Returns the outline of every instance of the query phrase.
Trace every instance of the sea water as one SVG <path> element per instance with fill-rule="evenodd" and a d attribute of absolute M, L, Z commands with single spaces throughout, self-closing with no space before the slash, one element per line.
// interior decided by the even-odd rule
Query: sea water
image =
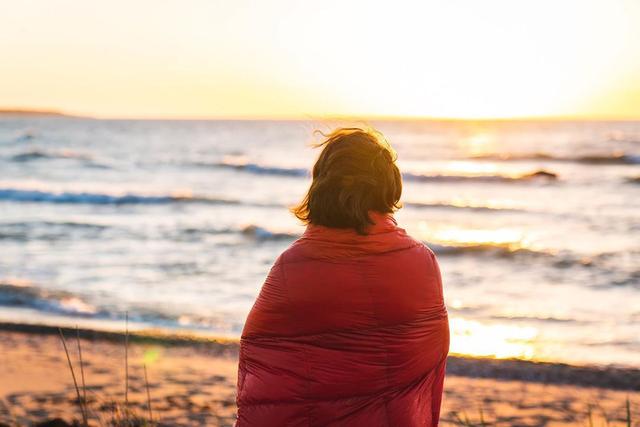
<path fill-rule="evenodd" d="M 133 328 L 239 337 L 244 320 L 274 259 L 303 232 L 304 228 L 287 210 L 301 199 L 310 182 L 309 171 L 318 152 L 310 146 L 323 138 L 313 130 L 328 131 L 344 122 L 306 121 L 133 121 L 66 118 L 0 118 L 0 321 L 68 325 L 104 329 L 123 329 L 126 312 Z M 384 133 L 397 152 L 404 179 L 403 208 L 395 214 L 400 226 L 438 253 L 452 329 L 452 352 L 493 357 L 511 357 L 579 363 L 640 365 L 640 122 L 499 121 L 493 122 L 437 121 L 368 122 Z"/>

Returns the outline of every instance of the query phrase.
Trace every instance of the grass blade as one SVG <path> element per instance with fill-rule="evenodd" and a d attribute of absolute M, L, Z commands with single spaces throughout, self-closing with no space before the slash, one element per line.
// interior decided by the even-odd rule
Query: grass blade
<path fill-rule="evenodd" d="M 151 424 L 153 423 L 153 419 L 151 403 L 150 392 L 147 373 L 147 369 L 146 364 L 143 365 L 144 371 L 145 383 L 147 395 L 147 399 L 149 416 L 149 423 Z"/>
<path fill-rule="evenodd" d="M 75 374 L 70 357 L 64 336 L 61 328 L 58 328 L 60 336 L 65 352 L 72 377 L 77 396 L 79 406 L 82 414 L 84 425 L 86 426 L 88 425 L 87 418 L 82 402 Z"/>
<path fill-rule="evenodd" d="M 79 330 L 77 324 L 76 327 L 77 343 L 79 358 L 81 374 L 81 378 L 83 395 L 83 401 L 85 413 L 85 427 L 87 427 L 88 412 L 87 408 L 86 387 L 83 360 L 80 339 L 80 335 Z"/>
<path fill-rule="evenodd" d="M 128 383 L 129 379 L 128 368 L 128 343 L 129 339 L 128 328 L 128 312 L 125 312 L 125 413 L 129 414 L 128 413 L 129 404 L 128 401 L 128 388 L 129 390 Z"/>

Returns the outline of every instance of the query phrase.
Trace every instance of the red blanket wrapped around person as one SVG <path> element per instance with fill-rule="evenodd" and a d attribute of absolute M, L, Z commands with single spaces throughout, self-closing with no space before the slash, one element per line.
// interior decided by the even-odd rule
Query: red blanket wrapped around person
<path fill-rule="evenodd" d="M 351 229 L 341 229 L 309 224 L 303 236 L 295 242 L 275 262 L 248 317 L 241 339 L 238 385 L 238 427 L 327 426 L 434 426 L 438 424 L 449 337 L 447 313 L 443 300 L 441 277 L 436 258 L 430 249 L 398 227 L 392 215 L 373 212 L 369 215 L 374 223 L 364 236 Z"/>

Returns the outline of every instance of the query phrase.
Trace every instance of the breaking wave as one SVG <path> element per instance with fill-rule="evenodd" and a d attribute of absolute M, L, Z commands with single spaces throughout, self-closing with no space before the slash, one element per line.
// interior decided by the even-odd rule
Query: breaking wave
<path fill-rule="evenodd" d="M 124 320 L 125 313 L 104 308 L 100 308 L 88 303 L 78 296 L 70 292 L 49 290 L 33 285 L 30 281 L 22 280 L 0 279 L 0 306 L 9 307 L 34 309 L 41 312 L 77 317 L 107 320 Z M 231 327 L 240 330 L 241 324 L 233 325 L 224 316 L 206 317 L 186 315 L 175 315 L 155 309 L 143 306 L 129 307 L 129 320 L 135 322 L 143 322 L 175 329 L 187 327 L 194 329 L 227 328 Z"/>
<path fill-rule="evenodd" d="M 29 282 L 17 280 L 0 280 L 0 306 L 26 307 L 53 313 L 75 316 L 93 316 L 99 313 L 97 309 L 77 296 L 68 292 L 48 290 L 35 286 Z"/>
<path fill-rule="evenodd" d="M 561 162 L 577 163 L 593 165 L 613 165 L 640 164 L 640 155 L 632 155 L 621 153 L 604 154 L 600 155 L 566 156 L 557 156 L 545 153 L 533 153 L 529 154 L 490 154 L 474 156 L 470 159 L 477 160 L 504 161 L 538 161 Z"/>
<path fill-rule="evenodd" d="M 123 194 L 93 193 L 95 192 L 61 192 L 7 188 L 0 188 L 0 201 L 53 203 L 68 204 L 111 204 L 115 205 L 134 204 L 158 204 L 181 203 L 200 203 L 220 205 L 240 205 L 245 204 L 249 205 L 267 207 L 280 205 L 265 203 L 246 203 L 238 200 L 177 194 L 161 195 L 148 195 L 131 193 Z"/>
<path fill-rule="evenodd" d="M 125 312 L 104 307 L 97 307 L 84 301 L 81 297 L 70 292 L 45 289 L 25 280 L 0 279 L 0 306 L 18 308 L 29 308 L 41 312 L 80 318 L 86 318 L 115 321 L 124 321 Z M 221 330 L 229 329 L 235 333 L 240 333 L 243 323 L 233 320 L 221 313 L 217 313 L 212 316 L 199 316 L 168 312 L 144 305 L 135 305 L 128 307 L 128 320 L 134 322 L 139 322 L 172 329 L 187 329 L 206 330 L 212 329 Z"/>
<path fill-rule="evenodd" d="M 445 182 L 454 183 L 458 182 L 499 183 L 512 183 L 521 182 L 544 181 L 555 181 L 559 178 L 556 173 L 544 170 L 538 170 L 534 172 L 516 176 L 498 175 L 437 175 L 408 173 L 404 173 L 403 178 L 408 181 L 427 182 Z"/>

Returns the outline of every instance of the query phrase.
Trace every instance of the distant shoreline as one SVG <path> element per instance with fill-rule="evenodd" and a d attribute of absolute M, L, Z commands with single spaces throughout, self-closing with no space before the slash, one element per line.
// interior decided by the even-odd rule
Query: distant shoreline
<path fill-rule="evenodd" d="M 640 391 L 640 369 L 614 366 L 579 366 L 562 363 L 538 362 L 516 359 L 500 359 L 453 355 L 449 355 L 447 369 L 448 375 L 471 378 L 479 378 L 501 380 L 513 380 L 534 383 L 604 388 L 614 390 Z M 134 331 L 129 333 L 129 339 L 131 343 L 160 345 L 158 346 L 204 349 L 211 354 L 237 357 L 239 346 L 239 340 L 224 338 L 209 338 L 180 334 L 165 334 L 159 331 L 146 332 Z M 31 335 L 58 335 L 58 326 L 0 322 L 0 331 L 25 333 Z M 120 332 L 79 329 L 81 337 L 90 341 L 118 343 L 124 342 L 124 333 Z M 66 336 L 75 336 L 77 330 L 67 327 L 61 327 Z"/>
<path fill-rule="evenodd" d="M 79 118 L 80 116 L 71 115 L 64 113 L 60 111 L 52 110 L 42 110 L 20 109 L 0 109 L 0 116 L 23 117 L 63 117 L 70 118 L 75 117 Z"/>

